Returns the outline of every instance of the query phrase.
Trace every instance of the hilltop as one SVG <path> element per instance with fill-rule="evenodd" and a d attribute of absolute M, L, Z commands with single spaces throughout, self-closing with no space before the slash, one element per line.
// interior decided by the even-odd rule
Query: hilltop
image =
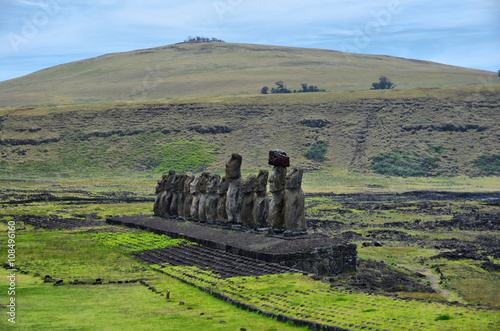
<path fill-rule="evenodd" d="M 378 55 L 354 54 L 328 50 L 217 42 L 202 43 L 182 43 L 147 49 L 105 55 L 51 67 L 16 79 L 0 82 L 0 106 L 89 103 L 225 95 L 240 95 L 257 94 L 263 86 L 273 87 L 274 83 L 281 80 L 291 89 L 299 89 L 302 82 L 329 91 L 344 91 L 367 90 L 382 75 L 389 77 L 400 88 L 405 88 L 471 84 L 498 80 L 496 73 L 452 66 L 417 60 Z"/>

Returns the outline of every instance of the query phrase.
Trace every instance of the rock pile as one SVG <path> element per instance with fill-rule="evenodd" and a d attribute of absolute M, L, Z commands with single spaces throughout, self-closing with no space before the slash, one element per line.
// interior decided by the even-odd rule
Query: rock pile
<path fill-rule="evenodd" d="M 174 170 L 170 170 L 168 174 L 162 176 L 156 187 L 156 199 L 154 205 L 154 216 L 173 216 L 204 221 L 217 221 L 263 228 L 270 227 L 276 230 L 301 233 L 306 231 L 305 212 L 304 205 L 305 197 L 301 187 L 303 169 L 293 167 L 287 176 L 287 169 L 290 165 L 289 157 L 282 150 L 270 150 L 269 155 L 269 164 L 274 166 L 270 178 L 268 170 L 260 170 L 258 175 L 250 175 L 246 180 L 241 177 L 241 169 L 242 159 L 241 155 L 233 153 L 226 165 L 226 172 L 224 177 L 206 172 L 196 175 L 176 174 Z M 270 185 L 270 199 L 267 192 L 267 181 Z"/>

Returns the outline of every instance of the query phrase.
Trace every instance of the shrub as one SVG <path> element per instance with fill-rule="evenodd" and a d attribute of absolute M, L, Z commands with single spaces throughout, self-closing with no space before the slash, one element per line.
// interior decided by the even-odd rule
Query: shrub
<path fill-rule="evenodd" d="M 391 89 L 395 87 L 395 83 L 394 85 L 388 78 L 384 76 L 380 76 L 379 78 L 379 82 L 376 82 L 372 83 L 372 87 L 371 88 L 372 90 L 381 89 Z"/>
<path fill-rule="evenodd" d="M 478 168 L 481 172 L 481 174 L 488 175 L 500 175 L 500 154 L 495 154 L 491 155 L 485 154 L 477 158 L 474 162 L 474 166 Z"/>
<path fill-rule="evenodd" d="M 308 159 L 313 160 L 319 162 L 323 162 L 326 158 L 326 154 L 328 145 L 326 141 L 319 140 L 312 144 L 309 148 L 305 153 L 304 156 Z"/>
<path fill-rule="evenodd" d="M 287 88 L 283 81 L 279 81 L 275 83 L 277 87 L 275 89 L 274 86 L 271 90 L 271 93 L 292 93 L 292 91 Z"/>
<path fill-rule="evenodd" d="M 441 315 L 437 317 L 436 316 L 435 321 L 446 320 L 450 320 L 454 318 L 448 315 Z"/>
<path fill-rule="evenodd" d="M 372 159 L 371 169 L 380 174 L 406 177 L 411 176 L 424 176 L 428 175 L 430 171 L 438 167 L 439 157 L 422 156 L 414 152 L 410 153 L 396 149 L 388 153 L 382 153 Z"/>
<path fill-rule="evenodd" d="M 326 92 L 326 90 L 324 89 L 320 89 L 316 86 L 313 85 L 309 86 L 308 85 L 303 83 L 302 85 L 301 83 L 301 90 L 297 91 L 300 93 L 317 92 Z"/>

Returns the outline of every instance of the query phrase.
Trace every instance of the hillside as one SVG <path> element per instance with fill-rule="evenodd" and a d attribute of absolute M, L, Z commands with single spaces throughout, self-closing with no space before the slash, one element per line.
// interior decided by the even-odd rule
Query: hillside
<path fill-rule="evenodd" d="M 496 73 L 444 65 L 430 62 L 386 56 L 351 54 L 328 50 L 214 42 L 206 43 L 183 43 L 122 53 L 109 54 L 48 68 L 20 78 L 0 82 L 0 106 L 9 106 L 127 101 L 201 96 L 257 94 L 263 86 L 273 87 L 276 81 L 282 80 L 291 89 L 299 89 L 302 82 L 330 91 L 368 90 L 381 74 L 387 76 L 400 88 L 440 86 L 498 80 Z"/>
<path fill-rule="evenodd" d="M 285 95 L 260 95 L 112 103 L 108 104 L 18 108 L 14 107 L 0 109 L 0 143 L 2 176 L 22 176 L 26 174 L 44 174 L 69 175 L 108 172 L 165 171 L 172 167 L 179 171 L 207 169 L 221 171 L 231 153 L 237 152 L 243 155 L 245 169 L 267 168 L 268 151 L 277 147 L 290 154 L 292 166 L 298 165 L 310 170 L 341 170 L 372 172 L 371 163 L 374 157 L 397 149 L 427 157 L 437 158 L 437 168 L 432 169 L 427 175 L 480 175 L 475 163 L 481 155 L 500 155 L 500 84 L 478 87 L 472 86 L 373 91 L 313 93 Z M 313 143 L 319 140 L 327 142 L 326 160 L 322 162 L 308 160 L 303 155 Z"/>

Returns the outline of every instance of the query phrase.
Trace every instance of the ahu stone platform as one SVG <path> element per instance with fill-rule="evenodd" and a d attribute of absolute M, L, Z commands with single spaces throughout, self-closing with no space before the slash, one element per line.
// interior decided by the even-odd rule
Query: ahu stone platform
<path fill-rule="evenodd" d="M 275 263 L 292 268 L 324 276 L 332 276 L 339 273 L 357 270 L 358 262 L 356 244 L 339 239 L 313 235 L 307 235 L 291 237 L 286 237 L 282 235 L 272 235 L 243 228 L 239 229 L 229 228 L 225 225 L 194 222 L 183 220 L 173 216 L 169 218 L 144 215 L 133 215 L 121 217 L 110 217 L 106 220 L 108 224 L 118 225 L 150 231 L 159 234 L 164 234 L 173 238 L 182 238 L 202 245 L 211 248 L 271 263 Z"/>

